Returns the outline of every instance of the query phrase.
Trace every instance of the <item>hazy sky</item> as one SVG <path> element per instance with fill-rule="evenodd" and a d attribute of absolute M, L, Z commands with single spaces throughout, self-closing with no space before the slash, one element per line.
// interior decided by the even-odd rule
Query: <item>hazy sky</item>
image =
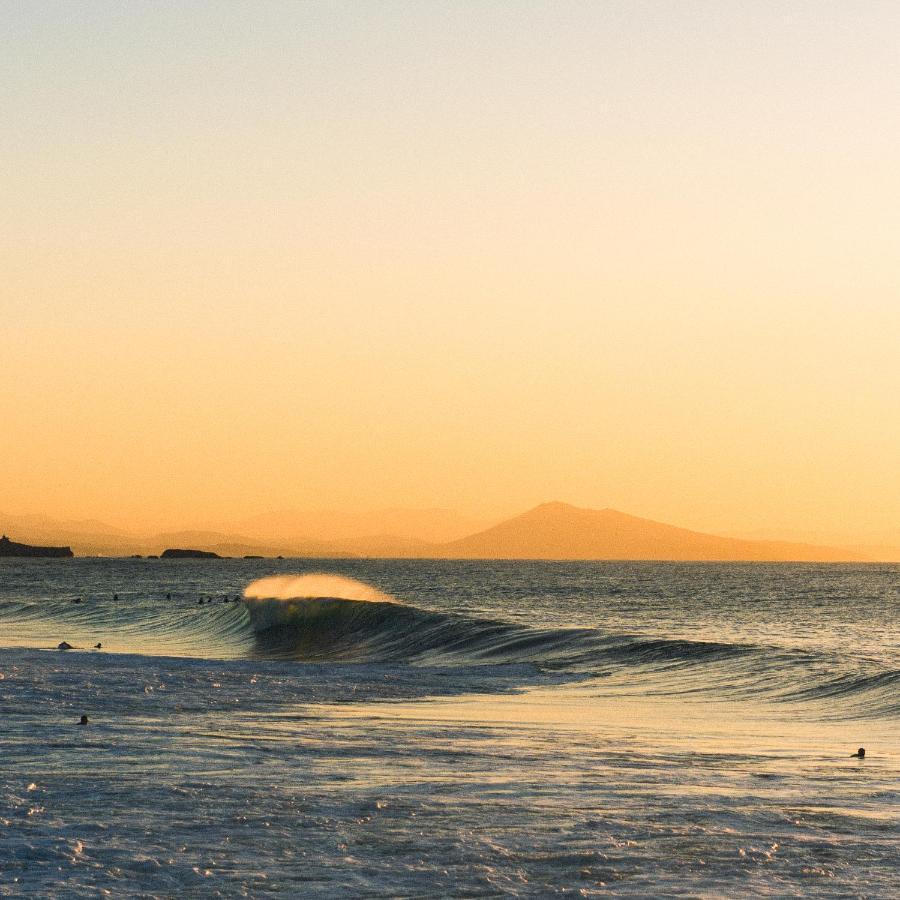
<path fill-rule="evenodd" d="M 550 498 L 627 511 L 702 529 L 866 532 L 900 528 L 900 9 L 894 2 L 652 2 L 93 3 L 67 2 L 0 5 L 0 435 L 0 510 L 179 526 L 288 507 L 448 506 L 486 515 L 513 513 Z"/>

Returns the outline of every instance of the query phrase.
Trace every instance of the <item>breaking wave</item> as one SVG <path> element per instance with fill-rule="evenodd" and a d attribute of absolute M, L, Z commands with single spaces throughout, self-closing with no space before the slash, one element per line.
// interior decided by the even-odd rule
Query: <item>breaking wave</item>
<path fill-rule="evenodd" d="M 263 656 L 287 657 L 305 661 L 365 663 L 402 663 L 422 666 L 528 664 L 543 672 L 569 672 L 580 677 L 601 677 L 633 672 L 637 689 L 647 693 L 693 693 L 707 690 L 747 698 L 765 696 L 786 702 L 818 702 L 840 697 L 869 714 L 900 713 L 895 690 L 900 681 L 900 672 L 882 670 L 871 674 L 836 674 L 835 661 L 827 656 L 742 643 L 674 639 L 604 632 L 594 628 L 544 628 L 498 620 L 431 611 L 404 604 L 360 582 L 333 576 L 310 576 L 263 579 L 247 587 L 245 601 L 257 652 Z M 329 587 L 338 595 L 327 596 Z M 269 596 L 277 590 L 279 599 Z"/>
<path fill-rule="evenodd" d="M 244 590 L 244 601 L 258 645 L 278 653 L 305 659 L 365 662 L 401 661 L 416 664 L 527 662 L 546 668 L 587 669 L 603 657 L 660 663 L 739 655 L 748 651 L 745 646 L 705 642 L 625 639 L 612 637 L 590 628 L 541 628 L 490 619 L 428 611 L 402 603 L 365 583 L 334 575 L 310 574 L 299 576 L 277 576 L 255 580 Z"/>
<path fill-rule="evenodd" d="M 707 693 L 734 698 L 762 697 L 829 710 L 839 703 L 842 715 L 900 715 L 900 672 L 871 661 L 852 663 L 828 652 L 813 652 L 726 641 L 670 639 L 658 635 L 617 633 L 589 627 L 552 627 L 424 609 L 407 604 L 360 581 L 325 573 L 262 578 L 247 585 L 240 603 L 237 597 L 172 601 L 155 598 L 133 598 L 126 602 L 45 600 L 0 600 L 0 631 L 16 635 L 18 646 L 55 647 L 62 639 L 85 650 L 101 640 L 105 650 L 143 654 L 364 664 L 398 664 L 416 666 L 525 666 L 530 672 L 577 678 L 611 678 L 635 693 Z"/>

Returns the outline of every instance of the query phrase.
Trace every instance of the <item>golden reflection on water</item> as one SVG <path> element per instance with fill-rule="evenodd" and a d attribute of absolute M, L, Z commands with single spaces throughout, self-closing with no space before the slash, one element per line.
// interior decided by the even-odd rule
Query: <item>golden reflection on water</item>
<path fill-rule="evenodd" d="M 629 745 L 640 746 L 643 752 L 682 754 L 687 763 L 702 765 L 709 756 L 751 760 L 754 769 L 775 774 L 813 767 L 828 772 L 895 767 L 900 773 L 900 735 L 885 722 L 854 719 L 831 722 L 801 717 L 787 704 L 751 701 L 731 702 L 678 698 L 598 695 L 596 685 L 580 684 L 529 689 L 516 694 L 470 695 L 419 700 L 323 706 L 317 710 L 339 722 L 371 722 L 394 727 L 482 727 L 502 732 L 504 742 L 525 744 L 550 737 L 561 745 L 594 741 L 627 752 Z M 868 748 L 865 761 L 849 756 L 861 744 Z"/>

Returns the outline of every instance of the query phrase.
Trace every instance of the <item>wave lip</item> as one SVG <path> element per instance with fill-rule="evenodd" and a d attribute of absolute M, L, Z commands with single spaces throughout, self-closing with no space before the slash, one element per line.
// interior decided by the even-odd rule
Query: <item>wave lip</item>
<path fill-rule="evenodd" d="M 246 600 L 289 600 L 322 598 L 368 602 L 397 602 L 396 598 L 382 592 L 368 584 L 343 576 L 324 573 L 309 573 L 298 575 L 280 575 L 264 577 L 251 582 L 244 590 L 243 595 Z"/>

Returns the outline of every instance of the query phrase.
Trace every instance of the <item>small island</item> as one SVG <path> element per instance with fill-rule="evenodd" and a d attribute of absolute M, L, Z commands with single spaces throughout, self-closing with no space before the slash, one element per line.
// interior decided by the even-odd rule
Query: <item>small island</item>
<path fill-rule="evenodd" d="M 172 548 L 164 550 L 161 556 L 162 559 L 221 559 L 222 557 L 215 552 L 192 549 L 181 549 Z"/>
<path fill-rule="evenodd" d="M 70 547 L 54 547 L 31 545 L 11 541 L 7 536 L 3 535 L 0 539 L 0 557 L 52 558 L 67 558 L 75 556 Z"/>

